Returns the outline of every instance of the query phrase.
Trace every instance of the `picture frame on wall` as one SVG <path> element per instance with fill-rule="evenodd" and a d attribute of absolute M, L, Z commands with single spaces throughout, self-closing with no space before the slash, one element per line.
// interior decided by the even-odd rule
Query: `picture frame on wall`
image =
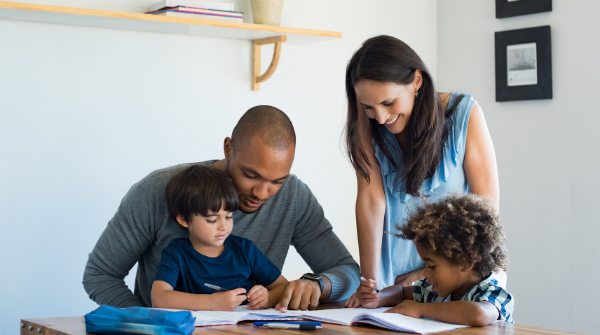
<path fill-rule="evenodd" d="M 497 19 L 530 14 L 552 11 L 552 0 L 496 0 L 496 17 Z"/>
<path fill-rule="evenodd" d="M 553 99 L 552 82 L 551 39 L 551 32 L 550 25 L 530 28 L 495 32 L 496 102 L 508 101 L 548 99 Z"/>

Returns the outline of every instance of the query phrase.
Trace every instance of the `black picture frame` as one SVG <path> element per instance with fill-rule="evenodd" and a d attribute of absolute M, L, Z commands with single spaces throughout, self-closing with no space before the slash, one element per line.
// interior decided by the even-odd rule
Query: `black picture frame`
<path fill-rule="evenodd" d="M 496 0 L 496 17 L 497 19 L 530 14 L 552 11 L 552 0 L 515 0 L 511 1 L 507 0 Z"/>
<path fill-rule="evenodd" d="M 524 100 L 553 99 L 552 82 L 551 39 L 551 30 L 549 25 L 529 28 L 505 31 L 495 32 L 495 61 L 496 83 L 496 102 Z M 511 64 L 509 68 L 509 56 Z"/>

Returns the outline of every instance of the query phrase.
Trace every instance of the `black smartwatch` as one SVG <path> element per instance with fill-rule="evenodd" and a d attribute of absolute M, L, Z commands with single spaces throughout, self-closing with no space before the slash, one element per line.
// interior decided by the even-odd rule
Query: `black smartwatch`
<path fill-rule="evenodd" d="M 315 281 L 319 282 L 321 294 L 323 292 L 324 286 L 324 282 L 321 275 L 316 274 L 312 273 L 306 273 L 299 279 L 306 279 Z"/>

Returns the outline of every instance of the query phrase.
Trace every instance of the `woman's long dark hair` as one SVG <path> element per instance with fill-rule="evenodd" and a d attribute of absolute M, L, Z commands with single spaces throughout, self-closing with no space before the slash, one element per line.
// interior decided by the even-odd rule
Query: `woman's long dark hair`
<path fill-rule="evenodd" d="M 369 39 L 355 52 L 347 66 L 345 83 L 348 102 L 348 113 L 345 128 L 346 150 L 351 163 L 357 172 L 370 183 L 369 169 L 372 165 L 362 145 L 358 118 L 365 118 L 369 122 L 374 140 L 397 171 L 399 163 L 392 155 L 385 142 L 381 127 L 376 120 L 369 119 L 359 111 L 354 85 L 361 80 L 366 80 L 403 85 L 412 84 L 417 69 L 422 70 L 422 85 L 418 91 L 411 117 L 407 125 L 408 134 L 406 146 L 403 151 L 402 164 L 403 172 L 397 176 L 396 182 L 404 180 L 404 191 L 414 196 L 420 196 L 420 188 L 424 180 L 433 176 L 443 154 L 443 147 L 452 126 L 452 117 L 462 97 L 455 100 L 446 113 L 445 112 L 429 71 L 419 56 L 406 44 L 400 40 L 390 36 L 382 35 Z"/>

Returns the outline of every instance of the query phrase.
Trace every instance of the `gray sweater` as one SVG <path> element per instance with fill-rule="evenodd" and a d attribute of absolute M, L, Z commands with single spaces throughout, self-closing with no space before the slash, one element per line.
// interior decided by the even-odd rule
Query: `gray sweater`
<path fill-rule="evenodd" d="M 175 238 L 188 237 L 188 232 L 169 215 L 165 197 L 166 184 L 174 174 L 195 163 L 189 163 L 156 170 L 131 187 L 123 199 L 117 211 L 100 237 L 89 257 L 83 277 L 83 285 L 90 298 L 97 303 L 119 307 L 140 306 L 151 307 L 150 290 L 162 250 Z M 359 267 L 332 229 L 319 203 L 308 187 L 294 175 L 290 175 L 277 193 L 252 214 L 246 214 L 238 210 L 233 215 L 233 234 L 251 240 L 281 271 L 290 245 L 293 245 L 314 273 L 325 274 L 332 282 L 332 293 L 327 301 L 336 301 L 348 298 L 359 285 Z M 138 262 L 134 293 L 130 292 L 123 279 Z M 200 164 L 210 164 L 210 160 Z"/>

